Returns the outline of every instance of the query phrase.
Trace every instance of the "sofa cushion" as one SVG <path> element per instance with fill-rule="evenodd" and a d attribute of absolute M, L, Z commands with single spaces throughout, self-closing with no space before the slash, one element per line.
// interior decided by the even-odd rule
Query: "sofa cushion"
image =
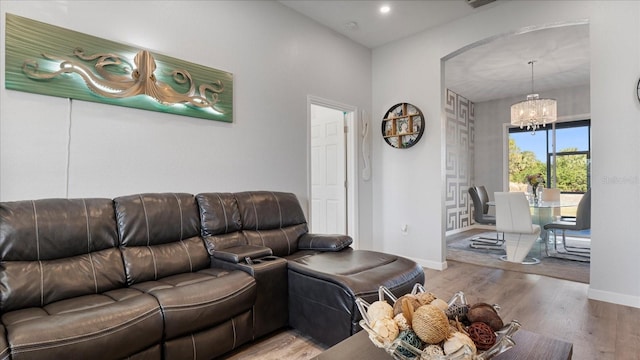
<path fill-rule="evenodd" d="M 354 250 L 345 252 L 327 252 L 290 261 L 288 265 L 290 271 L 308 275 L 340 285 L 347 289 L 353 295 L 377 295 L 379 286 L 384 286 L 391 290 L 401 286 L 407 286 L 411 288 L 415 283 L 424 281 L 424 271 L 418 264 L 411 260 L 390 254 L 366 250 Z"/>
<path fill-rule="evenodd" d="M 283 257 L 288 261 L 290 261 L 309 256 L 313 256 L 313 255 L 321 253 L 320 251 L 314 250 L 300 250 L 290 255 Z M 353 251 L 353 249 L 351 248 L 347 248 L 342 250 L 343 251 Z"/>
<path fill-rule="evenodd" d="M 251 309 L 256 300 L 256 284 L 254 279 L 246 273 L 241 271 L 228 271 L 211 268 L 194 273 L 179 274 L 154 281 L 145 282 L 132 286 L 135 288 L 148 293 L 156 297 L 164 315 L 164 330 L 165 340 L 171 339 L 197 332 L 223 322 L 236 315 Z"/>
<path fill-rule="evenodd" d="M 164 244 L 194 237 L 200 235 L 199 212 L 193 195 L 181 193 L 159 193 L 155 194 L 139 194 L 114 198 L 114 203 L 121 245 L 129 247 L 134 246 L 146 246 Z"/>
<path fill-rule="evenodd" d="M 41 308 L 34 307 L 8 312 L 2 315 L 2 321 L 6 328 L 8 342 L 10 346 L 12 359 L 60 359 L 74 357 L 92 359 L 105 359 L 124 358 L 144 350 L 162 341 L 162 313 L 155 298 L 136 290 L 123 288 L 100 294 L 81 296 L 52 303 Z"/>
<path fill-rule="evenodd" d="M 142 282 L 160 279 L 172 275 L 195 271 L 208 267 L 210 262 L 208 254 L 204 246 L 202 239 L 198 237 L 187 239 L 173 243 L 151 246 L 122 247 L 122 253 L 126 274 L 127 283 L 131 285 Z"/>
<path fill-rule="evenodd" d="M 112 199 L 44 199 L 40 200 L 9 202 L 0 203 L 0 256 L 3 261 L 17 261 L 50 260 L 70 257 L 117 246 L 117 237 Z"/>
<path fill-rule="evenodd" d="M 196 271 L 208 267 L 210 263 L 207 251 L 199 235 L 199 213 L 194 197 L 190 194 L 161 193 L 163 194 L 141 194 L 114 198 L 114 203 L 123 259 L 125 267 L 127 283 L 130 285 L 141 282 L 159 279 L 168 276 L 188 272 Z"/>
<path fill-rule="evenodd" d="M 250 245 L 254 245 L 268 247 L 272 249 L 273 255 L 281 257 L 287 256 L 298 251 L 298 238 L 307 232 L 307 228 L 306 224 L 298 224 L 300 225 L 290 226 L 285 228 L 281 228 L 268 230 L 246 230 L 242 232 Z"/>
<path fill-rule="evenodd" d="M 215 235 L 231 233 L 241 230 L 242 225 L 238 208 L 235 196 L 230 193 L 203 193 L 195 195 L 200 210 L 201 230 L 201 234 L 203 237 Z"/>
<path fill-rule="evenodd" d="M 2 271 L 0 278 L 0 310 L 4 312 L 26 307 L 40 307 L 50 303 L 70 297 L 100 293 L 124 286 L 125 280 L 121 254 L 117 248 L 117 236 L 112 201 L 108 199 L 46 199 L 42 200 L 9 202 L 0 203 L 0 267 Z"/>
<path fill-rule="evenodd" d="M 158 343 L 144 350 L 132 355 L 128 356 L 126 360 L 155 360 L 163 358 L 162 353 L 162 344 Z M 167 358 L 169 357 L 164 357 Z"/>
<path fill-rule="evenodd" d="M 7 360 L 11 359 L 10 356 L 10 349 L 8 344 L 6 340 L 6 330 L 5 326 L 0 324 L 0 360 Z"/>
<path fill-rule="evenodd" d="M 196 196 L 200 211 L 202 226 L 202 231 L 209 254 L 213 255 L 215 251 L 246 245 L 264 246 L 272 249 L 274 256 L 288 256 L 298 251 L 298 240 L 301 235 L 308 232 L 307 224 L 301 207 L 295 195 L 291 193 L 262 191 L 231 193 L 203 193 Z"/>
<path fill-rule="evenodd" d="M 46 261 L 18 261 L 2 262 L 3 270 L 0 279 L 0 288 L 2 292 L 1 305 L 3 312 L 32 306 L 40 307 L 55 301 L 83 295 L 95 293 L 124 286 L 124 271 L 122 267 L 122 258 L 118 249 L 108 249 L 89 254 L 62 259 Z"/>
<path fill-rule="evenodd" d="M 245 192 L 235 193 L 236 198 L 242 221 L 242 226 L 244 230 L 264 230 L 275 229 L 302 224 L 306 224 L 306 220 L 304 214 L 297 198 L 293 193 L 262 191 L 254 191 L 250 192 Z"/>
<path fill-rule="evenodd" d="M 225 359 L 230 357 L 224 355 L 224 354 L 254 339 L 252 330 L 254 320 L 253 311 L 249 310 L 238 315 L 231 317 L 224 322 L 220 324 L 190 335 L 166 341 L 164 344 L 164 359 Z M 255 356 L 252 358 L 261 358 L 261 356 Z"/>

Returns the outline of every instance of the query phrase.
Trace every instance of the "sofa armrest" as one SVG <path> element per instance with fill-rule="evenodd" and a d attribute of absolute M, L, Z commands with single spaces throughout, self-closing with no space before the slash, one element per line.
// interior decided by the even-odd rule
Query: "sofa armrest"
<path fill-rule="evenodd" d="M 254 259 L 272 255 L 272 250 L 267 247 L 252 245 L 242 245 L 214 251 L 212 256 L 217 259 L 233 263 L 238 263 L 245 260 L 248 257 Z"/>
<path fill-rule="evenodd" d="M 314 234 L 306 233 L 299 238 L 298 245 L 299 250 L 333 251 L 334 252 L 339 251 L 351 245 L 353 241 L 351 237 L 347 235 L 333 234 Z"/>

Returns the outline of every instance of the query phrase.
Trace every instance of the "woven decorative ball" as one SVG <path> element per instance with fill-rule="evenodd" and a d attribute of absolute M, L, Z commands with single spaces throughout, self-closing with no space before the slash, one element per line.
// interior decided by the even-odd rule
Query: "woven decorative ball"
<path fill-rule="evenodd" d="M 472 351 L 475 354 L 477 351 L 476 347 L 473 341 L 466 334 L 459 332 L 454 332 L 443 344 L 444 353 L 447 355 L 451 354 L 457 351 L 466 344 Z"/>
<path fill-rule="evenodd" d="M 462 321 L 466 320 L 469 308 L 470 307 L 466 304 L 453 303 L 446 311 L 446 316 L 447 314 L 448 318 L 453 319 L 457 318 L 458 320 L 462 322 Z"/>
<path fill-rule="evenodd" d="M 449 307 L 447 302 L 441 299 L 437 298 L 430 303 L 430 305 L 433 305 L 437 307 L 441 310 L 445 312 L 448 310 L 448 306 Z"/>
<path fill-rule="evenodd" d="M 393 309 L 394 316 L 403 312 L 402 308 L 402 304 L 404 299 L 408 299 L 410 305 L 411 304 L 412 305 L 414 310 L 420 306 L 421 306 L 420 302 L 418 300 L 414 295 L 408 294 L 402 296 L 396 300 L 394 304 Z"/>
<path fill-rule="evenodd" d="M 504 325 L 502 320 L 496 311 L 493 306 L 485 303 L 478 303 L 471 306 L 468 311 L 467 316 L 468 320 L 472 323 L 477 322 L 483 322 L 487 324 L 495 331 L 500 330 Z"/>
<path fill-rule="evenodd" d="M 405 330 L 400 333 L 398 337 L 401 340 L 405 342 L 418 349 L 422 349 L 424 344 L 420 338 L 413 331 L 409 330 Z M 397 349 L 398 352 L 407 357 L 412 358 L 417 357 L 414 353 L 402 346 L 398 346 Z"/>
<path fill-rule="evenodd" d="M 421 359 L 440 359 L 440 355 L 441 356 L 445 355 L 443 349 L 438 345 L 430 345 L 424 348 Z"/>
<path fill-rule="evenodd" d="M 370 326 L 376 334 L 376 337 L 379 343 L 386 344 L 390 343 L 398 337 L 399 333 L 398 327 L 393 319 L 385 319 L 387 318 L 373 321 Z"/>
<path fill-rule="evenodd" d="M 408 323 L 407 320 L 401 312 L 400 314 L 396 315 L 393 319 L 398 327 L 400 331 L 408 330 L 412 328 L 411 327 Z"/>
<path fill-rule="evenodd" d="M 385 301 L 380 301 L 380 300 L 372 303 L 367 310 L 367 314 L 371 323 L 377 320 L 386 319 L 393 319 L 393 307 Z"/>
<path fill-rule="evenodd" d="M 433 293 L 428 293 L 424 292 L 426 293 L 419 293 L 415 295 L 415 296 L 420 303 L 420 305 L 425 305 L 430 304 L 434 299 L 435 301 L 436 297 Z"/>
<path fill-rule="evenodd" d="M 497 338 L 496 335 L 489 325 L 482 322 L 475 322 L 470 325 L 466 330 L 472 340 L 476 345 L 477 349 L 484 351 L 492 347 L 495 343 Z"/>
<path fill-rule="evenodd" d="M 414 311 L 412 325 L 415 332 L 425 343 L 432 344 L 438 343 L 446 339 L 450 333 L 449 328 L 449 323 L 447 317 L 443 311 L 432 305 L 423 305 Z"/>

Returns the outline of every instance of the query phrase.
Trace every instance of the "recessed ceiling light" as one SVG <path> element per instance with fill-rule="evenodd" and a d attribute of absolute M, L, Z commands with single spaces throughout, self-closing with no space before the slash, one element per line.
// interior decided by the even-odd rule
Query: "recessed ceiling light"
<path fill-rule="evenodd" d="M 380 12 L 380 13 L 384 14 L 389 13 L 391 9 L 390 6 L 386 5 L 382 5 L 384 6 L 381 6 L 379 10 Z"/>

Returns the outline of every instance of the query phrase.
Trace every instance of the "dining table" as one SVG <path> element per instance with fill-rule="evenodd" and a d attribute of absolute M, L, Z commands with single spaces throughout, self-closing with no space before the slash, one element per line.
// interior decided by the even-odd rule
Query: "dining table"
<path fill-rule="evenodd" d="M 532 223 L 541 226 L 541 229 L 545 225 L 553 222 L 560 219 L 560 212 L 561 208 L 566 207 L 577 207 L 578 204 L 574 202 L 551 201 L 529 200 L 532 218 Z M 541 237 L 545 235 L 541 233 Z"/>
<path fill-rule="evenodd" d="M 529 206 L 531 210 L 532 219 L 532 223 L 540 226 L 541 227 L 552 222 L 560 219 L 560 209 L 564 207 L 577 207 L 578 203 L 577 202 L 549 201 L 543 201 L 535 199 L 529 199 Z M 495 201 L 490 201 L 486 203 L 490 206 L 495 206 Z"/>

